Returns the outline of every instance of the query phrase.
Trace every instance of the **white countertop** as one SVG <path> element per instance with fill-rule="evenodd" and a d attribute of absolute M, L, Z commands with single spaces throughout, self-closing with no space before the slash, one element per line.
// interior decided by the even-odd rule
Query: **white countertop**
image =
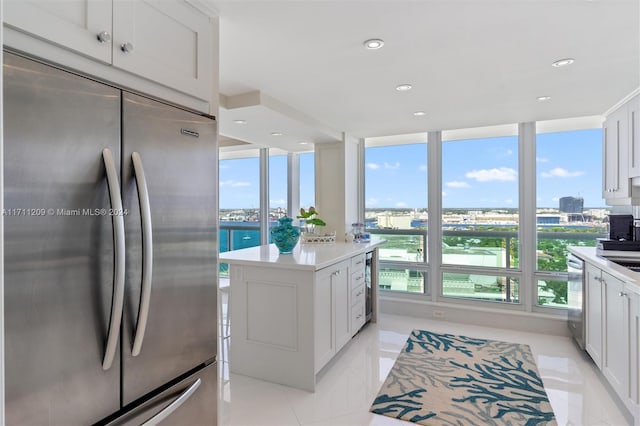
<path fill-rule="evenodd" d="M 327 244 L 307 244 L 298 243 L 291 254 L 281 254 L 274 244 L 259 246 L 220 253 L 219 258 L 220 262 L 238 265 L 250 265 L 255 266 L 260 265 L 280 268 L 316 271 L 359 254 L 367 252 L 386 242 L 380 238 L 366 243 L 353 243 L 339 242 Z"/>
<path fill-rule="evenodd" d="M 578 257 L 595 266 L 600 268 L 610 274 L 630 284 L 635 284 L 632 289 L 635 292 L 640 294 L 640 273 L 630 270 L 596 254 L 596 247 L 582 247 L 570 246 L 569 251 Z"/>

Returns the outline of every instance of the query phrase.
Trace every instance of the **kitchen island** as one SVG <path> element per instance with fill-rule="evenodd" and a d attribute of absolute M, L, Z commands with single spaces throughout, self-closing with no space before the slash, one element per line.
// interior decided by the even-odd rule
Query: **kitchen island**
<path fill-rule="evenodd" d="M 371 307 L 370 321 L 375 321 L 377 312 L 377 248 L 385 240 L 375 240 L 365 243 L 298 244 L 292 254 L 280 254 L 274 244 L 221 253 L 220 262 L 230 264 L 230 308 L 231 334 L 230 367 L 233 372 L 310 391 L 315 391 L 316 375 L 365 324 L 367 317 L 367 306 Z"/>

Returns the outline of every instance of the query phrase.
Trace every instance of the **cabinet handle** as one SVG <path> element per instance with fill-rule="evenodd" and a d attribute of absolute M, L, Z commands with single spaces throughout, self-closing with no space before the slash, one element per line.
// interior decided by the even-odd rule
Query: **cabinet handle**
<path fill-rule="evenodd" d="M 132 43 L 128 42 L 121 44 L 121 50 L 125 53 L 131 53 L 134 49 L 134 47 Z"/>
<path fill-rule="evenodd" d="M 111 41 L 111 36 L 109 32 L 105 31 L 101 31 L 101 32 L 97 34 L 97 40 L 101 43 L 107 43 Z"/>
<path fill-rule="evenodd" d="M 619 292 L 619 296 L 622 297 L 628 296 L 627 295 L 627 293 L 623 292 Z"/>

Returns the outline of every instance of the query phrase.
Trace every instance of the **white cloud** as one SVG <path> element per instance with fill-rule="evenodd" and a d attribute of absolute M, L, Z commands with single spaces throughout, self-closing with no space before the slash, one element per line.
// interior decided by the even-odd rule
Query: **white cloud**
<path fill-rule="evenodd" d="M 395 164 L 390 164 L 386 162 L 384 162 L 384 168 L 387 169 L 398 169 L 400 168 L 400 164 L 399 162 L 393 163 Z"/>
<path fill-rule="evenodd" d="M 469 188 L 472 186 L 467 183 L 468 182 L 460 181 L 452 181 L 446 183 L 446 186 L 452 188 Z"/>
<path fill-rule="evenodd" d="M 545 178 L 559 177 L 560 178 L 568 178 L 581 176 L 586 173 L 582 171 L 571 172 L 563 168 L 555 168 L 549 171 L 541 173 L 541 176 Z"/>
<path fill-rule="evenodd" d="M 397 202 L 396 205 L 396 207 L 401 208 L 407 207 L 407 204 L 404 202 Z"/>
<path fill-rule="evenodd" d="M 548 158 L 540 157 L 536 157 L 536 161 L 540 163 L 545 163 L 549 161 L 549 159 Z"/>
<path fill-rule="evenodd" d="M 369 206 L 377 205 L 379 201 L 377 198 L 370 198 L 366 201 L 366 205 Z"/>
<path fill-rule="evenodd" d="M 421 171 L 427 171 L 427 165 L 423 165 L 425 164 L 421 165 L 420 164 L 419 169 Z"/>
<path fill-rule="evenodd" d="M 500 181 L 514 181 L 517 177 L 517 173 L 514 169 L 505 167 L 500 168 L 473 170 L 466 173 L 465 176 L 470 179 L 474 179 L 479 182 Z"/>
<path fill-rule="evenodd" d="M 381 166 L 375 163 L 367 163 L 366 166 L 368 169 L 373 170 L 378 170 L 380 167 Z"/>
<path fill-rule="evenodd" d="M 513 204 L 514 200 L 513 202 L 513 199 L 507 199 L 503 201 L 507 204 Z"/>
<path fill-rule="evenodd" d="M 558 197 L 554 197 L 553 196 L 552 201 L 556 202 L 560 202 L 559 201 L 560 198 Z"/>
<path fill-rule="evenodd" d="M 272 205 L 276 205 L 281 206 L 286 205 L 286 200 L 284 199 L 277 199 L 275 200 L 270 200 L 270 204 Z"/>
<path fill-rule="evenodd" d="M 220 164 L 219 165 L 219 169 L 230 169 L 231 167 L 227 164 L 222 163 Z"/>
<path fill-rule="evenodd" d="M 220 183 L 220 187 L 244 187 L 251 186 L 250 182 L 227 180 L 225 181 L 221 181 Z"/>
<path fill-rule="evenodd" d="M 506 151 L 506 155 L 509 156 L 513 155 L 513 150 L 509 149 Z"/>
<path fill-rule="evenodd" d="M 447 192 L 443 191 L 442 192 L 442 197 L 446 197 L 447 196 Z"/>

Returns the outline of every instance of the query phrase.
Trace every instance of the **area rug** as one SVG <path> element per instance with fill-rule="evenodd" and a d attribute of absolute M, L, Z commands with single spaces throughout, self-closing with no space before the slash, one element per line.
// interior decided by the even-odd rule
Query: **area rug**
<path fill-rule="evenodd" d="M 556 420 L 528 345 L 473 338 L 448 334 L 440 334 L 422 330 L 413 330 L 373 403 L 370 411 L 379 414 L 425 425 L 511 425 L 515 426 L 556 425 Z"/>

